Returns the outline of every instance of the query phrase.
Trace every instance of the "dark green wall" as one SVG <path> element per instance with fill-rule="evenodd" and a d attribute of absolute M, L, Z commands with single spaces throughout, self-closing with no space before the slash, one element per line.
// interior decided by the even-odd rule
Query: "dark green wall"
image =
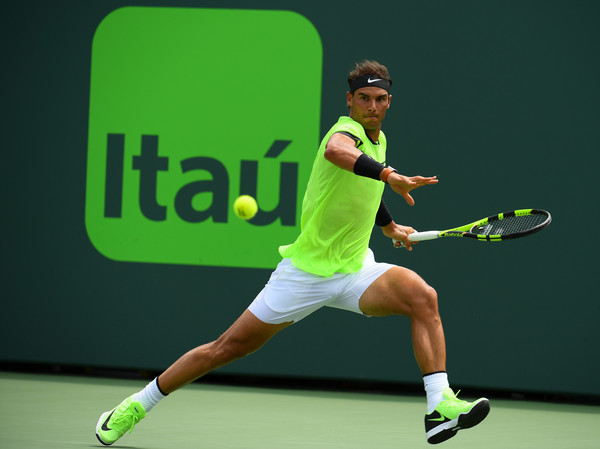
<path fill-rule="evenodd" d="M 270 1 L 134 1 L 94 1 L 14 2 L 3 8 L 0 26 L 3 52 L 1 76 L 2 96 L 0 145 L 2 199 L 0 359 L 4 361 L 65 363 L 109 367 L 163 369 L 184 351 L 217 336 L 242 311 L 266 282 L 270 270 L 114 262 L 97 253 L 87 237 L 84 220 L 91 44 L 96 27 L 108 13 L 124 5 L 288 9 L 304 15 L 318 29 L 324 49 L 321 136 L 345 109 L 345 78 L 354 61 L 370 58 L 385 62 L 394 78 L 393 102 L 384 126 L 389 142 L 389 162 L 406 174 L 439 175 L 440 185 L 414 193 L 417 205 L 411 209 L 389 192 L 384 196 L 397 221 L 422 229 L 449 227 L 506 209 L 533 207 L 551 210 L 554 222 L 547 230 L 530 238 L 495 245 L 451 240 L 422 243 L 410 254 L 392 248 L 376 229 L 371 244 L 379 259 L 413 268 L 438 290 L 448 345 L 448 366 L 452 384 L 511 390 L 600 395 L 600 387 L 594 374 L 600 369 L 597 326 L 600 309 L 595 283 L 598 245 L 596 237 L 578 238 L 599 221 L 596 173 L 600 147 L 600 3 L 593 1 L 386 1 L 371 9 L 364 2 Z M 411 349 L 409 324 L 405 318 L 370 319 L 325 309 L 286 331 L 253 356 L 225 368 L 221 372 L 421 382 Z"/>

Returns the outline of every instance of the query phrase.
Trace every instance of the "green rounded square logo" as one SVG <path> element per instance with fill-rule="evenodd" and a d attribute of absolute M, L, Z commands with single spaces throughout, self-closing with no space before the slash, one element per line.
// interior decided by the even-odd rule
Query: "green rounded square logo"
<path fill-rule="evenodd" d="M 93 39 L 85 218 L 86 228 L 92 244 L 108 258 L 125 261 L 242 267 L 273 268 L 280 259 L 276 247 L 293 242 L 298 233 L 301 198 L 319 142 L 322 48 L 318 32 L 301 14 L 285 11 L 126 7 L 110 13 L 99 26 Z M 253 195 L 259 203 L 259 213 L 247 223 L 233 215 L 232 202 L 241 194 Z"/>

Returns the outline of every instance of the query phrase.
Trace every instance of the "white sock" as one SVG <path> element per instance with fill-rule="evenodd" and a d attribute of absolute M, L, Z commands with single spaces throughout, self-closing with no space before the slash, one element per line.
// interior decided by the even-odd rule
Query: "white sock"
<path fill-rule="evenodd" d="M 449 387 L 448 376 L 446 372 L 436 372 L 423 377 L 427 400 L 427 414 L 432 413 L 440 402 L 444 400 L 443 393 L 445 388 Z"/>
<path fill-rule="evenodd" d="M 133 399 L 140 402 L 147 414 L 160 400 L 161 400 L 167 396 L 162 393 L 158 385 L 158 378 L 156 378 L 145 387 L 144 389 L 133 395 Z"/>

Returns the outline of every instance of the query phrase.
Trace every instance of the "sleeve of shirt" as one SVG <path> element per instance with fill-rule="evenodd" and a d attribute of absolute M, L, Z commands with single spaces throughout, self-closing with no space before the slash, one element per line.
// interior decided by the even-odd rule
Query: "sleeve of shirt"
<path fill-rule="evenodd" d="M 355 141 L 355 147 L 358 148 L 363 144 L 362 140 L 358 137 L 354 135 L 349 132 L 345 131 L 339 131 L 336 133 L 339 133 L 351 138 L 352 139 Z"/>

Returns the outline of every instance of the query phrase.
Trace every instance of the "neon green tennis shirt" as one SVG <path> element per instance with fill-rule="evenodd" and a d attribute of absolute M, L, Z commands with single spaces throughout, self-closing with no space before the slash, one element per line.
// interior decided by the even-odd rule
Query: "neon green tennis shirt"
<path fill-rule="evenodd" d="M 342 116 L 330 130 L 322 141 L 315 159 L 302 204 L 301 233 L 293 244 L 279 247 L 279 251 L 283 258 L 289 258 L 295 266 L 305 271 L 323 276 L 331 276 L 336 272 L 350 273 L 360 270 L 367 253 L 370 237 L 385 185 L 380 181 L 358 175 L 338 167 L 325 159 L 324 154 L 326 145 L 330 137 L 336 132 L 347 132 L 360 139 L 363 143 L 357 143 L 359 149 L 379 162 L 384 163 L 387 145 L 385 135 L 381 131 L 378 144 L 373 144 L 366 134 L 364 128 L 350 117 Z"/>

